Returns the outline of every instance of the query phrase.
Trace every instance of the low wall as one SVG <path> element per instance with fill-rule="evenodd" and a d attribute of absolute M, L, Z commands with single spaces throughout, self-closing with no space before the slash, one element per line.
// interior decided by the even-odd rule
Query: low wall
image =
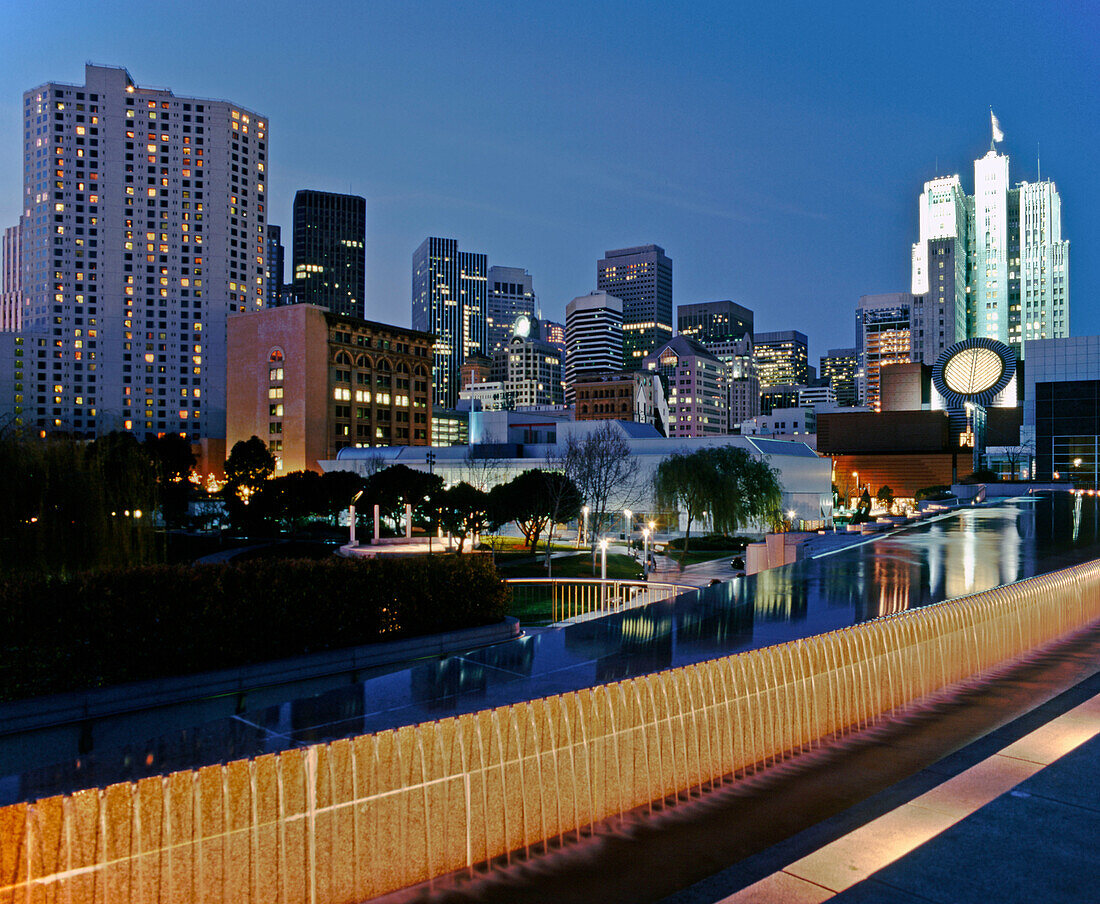
<path fill-rule="evenodd" d="M 854 727 L 1060 636 L 1100 616 L 1100 561 L 957 600 L 880 619 L 828 634 L 576 692 L 404 728 L 0 809 L 0 902 L 30 900 L 75 902 L 354 902 L 573 833 L 599 820 L 738 773 Z"/>

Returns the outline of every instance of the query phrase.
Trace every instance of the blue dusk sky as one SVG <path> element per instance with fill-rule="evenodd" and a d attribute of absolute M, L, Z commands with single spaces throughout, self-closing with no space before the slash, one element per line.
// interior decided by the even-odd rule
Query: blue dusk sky
<path fill-rule="evenodd" d="M 561 319 L 566 301 L 595 288 L 596 261 L 606 249 L 655 242 L 674 260 L 675 303 L 731 298 L 755 310 L 757 330 L 798 329 L 810 335 L 812 363 L 829 348 L 853 344 L 853 307 L 863 293 L 908 290 L 919 191 L 929 177 L 958 172 L 972 193 L 973 160 L 988 150 L 990 105 L 1002 124 L 1012 180 L 1035 180 L 1040 144 L 1043 176 L 1055 179 L 1063 200 L 1063 235 L 1071 241 L 1072 334 L 1100 334 L 1100 221 L 1091 205 L 1100 195 L 1099 10 L 1088 2 L 903 4 L 566 2 L 236 2 L 144 3 L 0 0 L 0 225 L 17 222 L 21 187 L 21 92 L 46 81 L 81 82 L 85 61 L 125 66 L 139 84 L 169 86 L 178 94 L 230 99 L 270 117 L 270 221 L 290 230 L 292 197 L 299 187 L 355 193 L 368 200 L 367 317 L 407 325 L 410 318 L 410 258 L 426 235 L 451 236 L 492 263 L 529 268 L 546 317 Z"/>

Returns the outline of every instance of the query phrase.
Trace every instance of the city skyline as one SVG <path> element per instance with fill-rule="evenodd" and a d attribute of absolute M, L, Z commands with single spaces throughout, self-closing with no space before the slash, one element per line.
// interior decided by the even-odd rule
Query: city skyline
<path fill-rule="evenodd" d="M 760 330 L 798 329 L 810 336 L 812 361 L 829 348 L 851 345 L 850 316 L 860 296 L 909 288 L 908 247 L 917 233 L 912 200 L 928 179 L 967 171 L 988 142 L 988 108 L 992 104 L 1003 126 L 1014 179 L 1036 178 L 1035 143 L 1042 143 L 1042 174 L 1055 180 L 1065 201 L 1063 229 L 1074 248 L 1072 335 L 1100 333 L 1100 312 L 1086 302 L 1096 290 L 1097 228 L 1087 221 L 1084 203 L 1100 182 L 1084 153 L 1097 127 L 1087 115 L 1097 68 L 1083 7 L 1053 21 L 1032 21 L 1020 7 L 990 18 L 977 7 L 955 10 L 952 30 L 898 12 L 860 19 L 850 5 L 828 16 L 803 8 L 804 29 L 791 34 L 780 28 L 781 11 L 748 22 L 715 5 L 628 26 L 620 41 L 601 39 L 624 6 L 513 9 L 489 3 L 461 18 L 429 3 L 435 14 L 408 18 L 396 4 L 341 11 L 341 34 L 322 28 L 327 16 L 295 25 L 300 40 L 272 58 L 246 49 L 234 54 L 199 30 L 199 18 L 150 11 L 140 28 L 175 34 L 186 55 L 131 43 L 119 11 L 84 22 L 75 5 L 57 2 L 32 11 L 9 10 L 11 56 L 0 80 L 0 134 L 17 133 L 21 92 L 47 80 L 79 82 L 85 58 L 128 67 L 139 84 L 183 85 L 191 95 L 227 98 L 268 114 L 273 126 L 270 221 L 289 231 L 294 192 L 306 188 L 361 194 L 369 200 L 367 316 L 406 324 L 402 302 L 409 294 L 408 256 L 425 235 L 449 235 L 488 254 L 489 261 L 526 268 L 537 282 L 544 316 L 561 320 L 567 300 L 593 289 L 592 262 L 608 248 L 658 242 L 676 262 L 675 305 L 727 297 L 755 311 Z M 0 223 L 13 226 L 19 211 L 19 142 L 10 138 L 0 146 Z M 466 63 L 464 78 L 441 78 L 467 40 L 492 28 L 517 35 L 489 59 Z M 912 74 L 896 67 L 898 33 L 923 45 L 926 64 Z M 285 16 L 248 21 L 259 46 L 281 47 Z M 432 122 L 409 114 L 410 101 L 430 91 L 443 113 Z M 333 45 L 320 69 L 300 65 L 321 35 Z M 46 46 L 31 39 L 44 14 L 58 24 Z M 1030 41 L 1011 55 L 1004 49 L 1021 25 Z M 244 13 L 216 8 L 229 34 Z M 655 121 L 637 117 L 653 101 L 663 111 Z M 319 92 L 321 81 L 346 83 L 346 90 Z M 973 39 L 980 25 L 988 41 Z"/>

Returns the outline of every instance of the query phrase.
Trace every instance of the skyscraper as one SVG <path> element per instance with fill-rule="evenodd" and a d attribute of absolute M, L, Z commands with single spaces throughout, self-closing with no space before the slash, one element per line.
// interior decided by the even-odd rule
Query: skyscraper
<path fill-rule="evenodd" d="M 621 299 L 623 304 L 623 366 L 630 371 L 641 367 L 641 360 L 659 344 L 672 337 L 673 331 L 672 274 L 672 260 L 665 255 L 663 248 L 652 244 L 607 251 L 597 266 L 597 290 Z"/>
<path fill-rule="evenodd" d="M 5 229 L 0 247 L 2 258 L 2 281 L 0 285 L 0 332 L 20 331 L 22 323 L 21 226 L 17 225 Z"/>
<path fill-rule="evenodd" d="M 281 238 L 281 227 L 273 224 L 267 224 L 265 241 L 266 251 L 265 256 L 266 274 L 266 307 L 279 307 L 284 278 L 285 262 L 285 251 Z"/>
<path fill-rule="evenodd" d="M 913 358 L 931 364 L 941 350 L 965 337 L 988 337 L 1010 345 L 1022 359 L 1026 340 L 1065 337 L 1069 335 L 1069 243 L 1062 238 L 1060 197 L 1053 181 L 1021 182 L 1010 188 L 1009 157 L 996 151 L 996 143 L 1004 139 L 996 127 L 989 151 L 974 163 L 974 196 L 964 195 L 958 175 L 928 181 L 920 198 L 920 234 L 912 252 L 912 293 L 919 297 L 914 315 Z"/>
<path fill-rule="evenodd" d="M 688 336 L 709 348 L 711 343 L 739 340 L 747 335 L 751 338 L 753 334 L 753 312 L 746 308 L 729 300 L 722 300 L 695 304 L 680 305 L 677 310 L 677 330 L 680 334 Z"/>
<path fill-rule="evenodd" d="M 540 317 L 537 299 L 533 291 L 532 276 L 523 268 L 492 266 L 487 273 L 486 342 L 486 353 L 491 355 L 507 346 L 513 334 L 513 327 L 520 314 L 536 320 Z"/>
<path fill-rule="evenodd" d="M 365 317 L 365 256 L 366 200 L 358 196 L 311 190 L 299 190 L 294 198 L 293 275 L 294 292 L 297 302 L 318 305 L 345 316 Z"/>
<path fill-rule="evenodd" d="M 809 378 L 808 353 L 808 340 L 805 334 L 791 330 L 759 333 L 755 337 L 754 359 L 761 390 L 778 385 L 794 385 L 807 383 Z"/>
<path fill-rule="evenodd" d="M 412 327 L 435 335 L 432 370 L 435 406 L 454 409 L 461 387 L 461 367 L 469 354 L 486 352 L 487 257 L 484 253 L 460 252 L 456 239 L 429 237 L 414 252 L 412 260 Z"/>
<path fill-rule="evenodd" d="M 175 96 L 170 90 L 138 87 L 125 69 L 87 65 L 84 85 L 48 83 L 24 93 L 23 294 L 25 331 L 49 332 L 53 345 L 49 371 L 26 410 L 27 422 L 86 435 L 122 428 L 140 435 L 176 433 L 192 440 L 225 437 L 226 315 L 262 308 L 265 297 L 265 227 L 268 126 L 266 118 L 233 103 Z"/>
<path fill-rule="evenodd" d="M 573 385 L 581 372 L 616 372 L 622 369 L 623 353 L 623 301 L 602 291 L 574 298 L 566 307 L 566 348 L 565 375 L 567 404 L 573 404 L 574 396 Z"/>

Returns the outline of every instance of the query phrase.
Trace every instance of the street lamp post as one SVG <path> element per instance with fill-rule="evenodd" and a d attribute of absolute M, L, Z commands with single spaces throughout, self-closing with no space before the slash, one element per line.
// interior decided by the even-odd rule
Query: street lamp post
<path fill-rule="evenodd" d="M 588 539 L 588 524 L 589 506 L 586 505 L 582 507 L 583 520 L 582 537 L 582 545 L 587 545 Z"/>
<path fill-rule="evenodd" d="M 606 580 L 607 562 L 607 552 L 608 542 L 606 538 L 600 539 L 601 559 L 601 580 Z"/>
<path fill-rule="evenodd" d="M 349 505 L 349 546 L 354 549 L 357 545 L 356 530 L 356 509 L 355 504 L 363 494 L 364 490 L 360 489 L 353 497 Z"/>
<path fill-rule="evenodd" d="M 643 575 L 647 580 L 649 571 L 649 554 L 648 550 L 650 531 L 649 527 L 644 527 L 642 531 L 644 543 L 644 554 Z"/>
<path fill-rule="evenodd" d="M 632 517 L 633 513 L 628 509 L 623 509 L 624 519 L 624 538 L 626 541 L 628 549 L 630 544 L 630 535 L 632 531 Z"/>
<path fill-rule="evenodd" d="M 428 466 L 430 476 L 434 476 L 434 465 L 436 461 L 436 456 L 433 450 L 429 449 L 425 456 L 425 460 Z M 429 503 L 429 525 L 428 529 L 429 549 L 429 554 L 432 554 L 433 532 L 433 520 L 431 516 L 432 510 Z"/>

